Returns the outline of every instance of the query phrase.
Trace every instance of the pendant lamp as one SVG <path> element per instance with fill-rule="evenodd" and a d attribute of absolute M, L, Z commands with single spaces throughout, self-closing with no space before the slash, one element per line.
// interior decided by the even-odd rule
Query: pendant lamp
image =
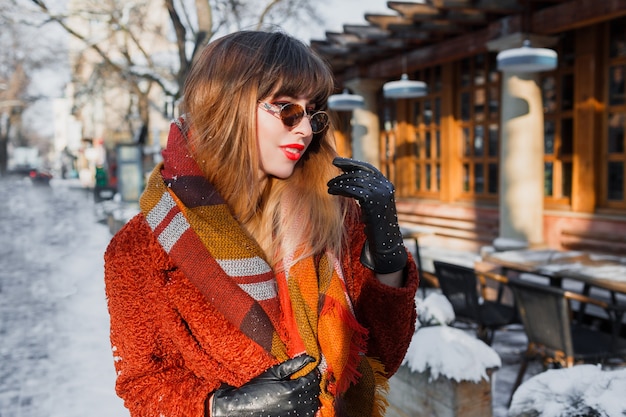
<path fill-rule="evenodd" d="M 508 72 L 524 72 L 529 73 L 547 71 L 555 69 L 558 63 L 557 54 L 554 50 L 546 48 L 535 48 L 530 45 L 530 41 L 528 39 L 523 42 L 522 47 L 505 50 L 499 52 L 496 58 L 497 62 L 497 67 L 499 71 Z"/>
<path fill-rule="evenodd" d="M 352 111 L 356 109 L 364 107 L 364 99 L 361 95 L 352 94 L 345 88 L 341 94 L 335 94 L 330 96 L 327 101 L 329 109 L 337 111 Z"/>
<path fill-rule="evenodd" d="M 422 97 L 427 94 L 427 84 L 421 81 L 409 80 L 408 75 L 403 73 L 400 80 L 388 82 L 383 85 L 383 91 L 384 97 L 394 99 L 413 98 Z"/>

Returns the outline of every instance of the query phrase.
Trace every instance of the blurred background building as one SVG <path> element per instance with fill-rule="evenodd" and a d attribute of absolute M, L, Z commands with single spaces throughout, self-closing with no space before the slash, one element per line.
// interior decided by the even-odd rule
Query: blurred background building
<path fill-rule="evenodd" d="M 396 185 L 401 221 L 429 228 L 433 233 L 424 242 L 474 250 L 490 244 L 579 249 L 626 255 L 626 157 L 624 137 L 626 110 L 624 75 L 626 68 L 626 1 L 615 0 L 599 2 L 580 0 L 541 1 L 533 0 L 434 0 L 422 2 L 387 2 L 389 14 L 365 14 L 365 25 L 345 25 L 342 32 L 327 33 L 324 39 L 311 41 L 313 48 L 330 61 L 338 82 L 338 92 L 345 88 L 365 98 L 365 108 L 339 112 L 342 138 L 353 156 L 378 164 Z M 383 85 L 399 80 L 405 72 L 415 92 L 410 98 L 385 97 Z M 531 46 L 522 48 L 526 40 Z"/>

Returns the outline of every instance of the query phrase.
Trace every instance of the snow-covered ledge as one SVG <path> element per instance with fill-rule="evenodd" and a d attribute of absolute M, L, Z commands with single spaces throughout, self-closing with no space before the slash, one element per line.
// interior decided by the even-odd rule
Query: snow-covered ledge
<path fill-rule="evenodd" d="M 398 372 L 390 380 L 389 406 L 386 417 L 407 416 L 427 416 L 442 417 L 465 416 L 487 417 L 492 416 L 491 373 L 501 367 L 501 360 L 498 354 L 489 346 L 472 335 L 459 329 L 447 326 L 455 319 L 452 307 L 444 295 L 433 293 L 423 301 L 418 300 L 418 317 L 417 330 L 414 335 L 402 365 Z"/>
<path fill-rule="evenodd" d="M 573 416 L 626 416 L 626 368 L 621 368 L 614 370 L 602 370 L 600 366 L 590 365 L 578 365 L 571 368 L 548 370 L 534 376 L 525 382 L 516 390 L 508 413 L 508 417 L 520 417 L 533 416 L 550 417 Z"/>

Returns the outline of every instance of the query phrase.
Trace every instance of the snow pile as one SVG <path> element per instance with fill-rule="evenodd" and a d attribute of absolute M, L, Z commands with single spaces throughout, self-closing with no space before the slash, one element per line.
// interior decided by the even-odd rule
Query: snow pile
<path fill-rule="evenodd" d="M 455 318 L 453 307 L 445 296 L 439 293 L 431 293 L 425 300 L 416 300 L 416 307 L 418 320 L 417 327 L 423 327 L 439 325 L 449 325 L 454 322 Z"/>
<path fill-rule="evenodd" d="M 480 340 L 462 330 L 444 325 L 432 325 L 436 323 L 444 324 L 454 322 L 454 315 L 452 307 L 446 297 L 437 293 L 432 293 L 423 301 L 417 300 L 417 308 L 419 320 L 416 332 L 413 336 L 403 362 L 412 372 L 429 372 L 431 381 L 441 376 L 458 381 L 480 382 L 482 378 L 489 380 L 486 370 L 501 367 L 501 360 L 496 351 Z"/>
<path fill-rule="evenodd" d="M 543 417 L 588 416 L 601 417 L 626 416 L 626 369 L 610 371 L 603 371 L 599 366 L 591 365 L 579 365 L 571 368 L 548 370 L 533 377 L 520 386 L 514 395 L 508 415 L 512 417 L 530 416 Z"/>

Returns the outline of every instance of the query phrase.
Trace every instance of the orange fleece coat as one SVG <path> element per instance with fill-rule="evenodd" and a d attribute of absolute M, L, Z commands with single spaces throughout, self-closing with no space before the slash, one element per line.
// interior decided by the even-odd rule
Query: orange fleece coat
<path fill-rule="evenodd" d="M 238 387 L 277 362 L 224 318 L 177 268 L 158 242 L 142 214 L 138 214 L 113 237 L 105 254 L 105 281 L 111 324 L 111 341 L 117 378 L 116 390 L 133 417 L 205 417 L 205 398 L 224 382 Z M 400 367 L 413 333 L 416 317 L 414 301 L 418 280 L 415 264 L 411 257 L 405 270 L 406 280 L 404 288 L 391 288 L 377 281 L 372 271 L 362 266 L 358 258 L 365 238 L 361 224 L 349 225 L 351 251 L 346 251 L 342 264 L 349 293 L 353 301 L 357 320 L 369 330 L 367 355 L 381 360 L 389 377 Z M 246 380 L 241 379 L 242 374 L 248 375 Z"/>

